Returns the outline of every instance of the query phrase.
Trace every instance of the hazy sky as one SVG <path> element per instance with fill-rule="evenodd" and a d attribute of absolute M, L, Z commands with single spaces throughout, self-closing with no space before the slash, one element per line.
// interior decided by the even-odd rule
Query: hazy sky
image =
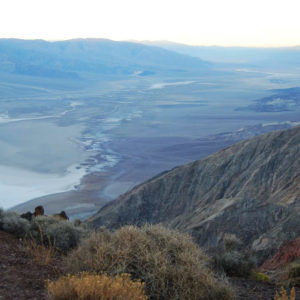
<path fill-rule="evenodd" d="M 300 0 L 181 0 L 44 0 L 0 0 L 0 38 L 10 37 L 30 39 L 39 38 L 50 40 L 57 40 L 84 37 L 107 38 L 117 40 L 167 40 L 196 45 L 213 45 L 268 46 L 277 46 L 300 45 Z"/>

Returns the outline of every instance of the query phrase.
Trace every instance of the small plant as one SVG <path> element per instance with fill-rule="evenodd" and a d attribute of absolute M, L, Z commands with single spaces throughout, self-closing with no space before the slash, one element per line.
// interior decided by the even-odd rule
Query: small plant
<path fill-rule="evenodd" d="M 276 291 L 276 293 L 274 297 L 274 300 L 295 300 L 296 298 L 296 294 L 295 287 L 292 288 L 290 294 L 290 296 L 288 296 L 287 292 L 284 287 L 281 287 L 280 292 Z"/>
<path fill-rule="evenodd" d="M 239 250 L 241 248 L 242 244 L 241 240 L 237 238 L 237 236 L 233 234 L 227 233 L 224 235 L 223 242 L 225 251 L 232 251 Z"/>
<path fill-rule="evenodd" d="M 54 258 L 57 252 L 55 248 L 55 244 L 53 245 L 49 237 L 47 239 L 47 243 L 44 242 L 44 235 L 41 227 L 39 225 L 40 236 L 39 243 L 30 233 L 30 237 L 25 239 L 25 241 L 26 249 L 29 255 L 34 258 L 37 263 L 44 265 L 48 265 L 51 263 L 53 256 Z"/>
<path fill-rule="evenodd" d="M 147 298 L 144 293 L 144 285 L 140 280 L 132 281 L 129 274 L 123 274 L 111 277 L 104 274 L 100 275 L 85 273 L 80 273 L 82 274 L 70 276 L 72 275 L 63 276 L 54 282 L 48 282 L 48 289 L 51 300 L 85 300 L 89 299 L 94 300 L 146 300 Z"/>
<path fill-rule="evenodd" d="M 270 277 L 267 275 L 260 272 L 256 272 L 253 270 L 252 269 L 251 276 L 254 280 L 255 280 L 263 282 L 270 282 Z"/>

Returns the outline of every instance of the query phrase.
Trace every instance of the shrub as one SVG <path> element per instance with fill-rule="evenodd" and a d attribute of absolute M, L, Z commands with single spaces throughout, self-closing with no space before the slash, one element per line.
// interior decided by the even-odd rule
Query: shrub
<path fill-rule="evenodd" d="M 253 268 L 255 267 L 256 263 L 255 257 L 248 253 L 238 252 L 240 251 L 225 251 L 221 253 L 218 253 L 213 256 L 213 266 L 216 271 L 220 273 L 225 272 L 229 276 L 245 277 L 249 277 Z"/>
<path fill-rule="evenodd" d="M 210 249 L 210 254 L 212 258 L 212 264 L 213 268 L 216 272 L 220 274 L 224 273 L 229 276 L 245 277 L 249 277 L 253 269 L 256 265 L 256 257 L 249 251 L 243 250 L 243 245 L 241 241 L 233 234 L 225 234 L 223 241 L 223 245 L 218 248 Z"/>
<path fill-rule="evenodd" d="M 291 289 L 290 296 L 288 296 L 287 291 L 283 288 L 285 287 L 281 287 L 280 293 L 279 294 L 277 290 L 276 293 L 274 297 L 274 300 L 295 300 L 296 296 L 296 292 L 294 287 Z"/>
<path fill-rule="evenodd" d="M 300 266 L 299 265 L 292 267 L 289 271 L 289 278 L 295 278 L 300 277 Z"/>
<path fill-rule="evenodd" d="M 227 233 L 224 235 L 223 242 L 225 251 L 229 251 L 240 250 L 242 245 L 242 243 L 238 237 L 234 234 Z"/>
<path fill-rule="evenodd" d="M 20 217 L 17 213 L 8 211 L 6 212 L 2 210 L 0 212 L 0 229 L 9 233 L 17 237 L 22 238 L 28 233 L 30 226 L 30 225 L 29 221 Z"/>
<path fill-rule="evenodd" d="M 139 279 L 145 282 L 146 294 L 152 299 L 182 299 L 191 300 L 195 299 L 199 300 L 204 299 L 232 299 L 233 297 L 230 289 L 216 279 L 214 275 L 208 267 L 208 257 L 192 242 L 191 238 L 176 231 L 172 231 L 158 225 L 153 226 L 147 225 L 141 228 L 133 226 L 126 226 L 121 228 L 113 233 L 103 230 L 93 234 L 87 241 L 67 257 L 67 270 L 73 274 L 84 271 L 101 274 L 105 273 L 114 276 L 124 273 L 129 273 L 134 280 Z"/>
<path fill-rule="evenodd" d="M 39 241 L 35 238 L 33 238 L 31 232 L 30 234 L 30 238 L 25 239 L 25 244 L 27 252 L 30 256 L 34 258 L 37 263 L 44 265 L 49 265 L 56 256 L 57 252 L 55 247 L 53 245 L 49 237 L 48 236 L 47 243 L 45 243 L 44 238 L 44 236 L 41 227 L 39 227 L 40 231 L 40 237 Z"/>
<path fill-rule="evenodd" d="M 41 244 L 45 244 L 47 246 L 51 244 L 58 250 L 64 253 L 68 252 L 71 249 L 77 247 L 81 239 L 87 232 L 80 226 L 76 226 L 71 222 L 67 221 L 54 217 L 38 216 L 31 222 L 30 231 L 31 236 Z"/>
<path fill-rule="evenodd" d="M 298 265 L 293 265 L 288 272 L 288 283 L 293 286 L 300 286 L 300 266 Z"/>
<path fill-rule="evenodd" d="M 83 236 L 87 234 L 87 229 L 79 225 L 75 226 L 72 222 L 63 220 L 56 217 L 46 216 L 42 216 L 34 217 L 31 222 L 21 217 L 19 214 L 9 211 L 4 211 L 0 208 L 0 229 L 20 238 L 26 238 L 29 242 L 34 244 L 36 242 L 40 245 L 50 246 L 56 247 L 56 249 L 64 253 L 78 246 L 79 243 Z"/>
<path fill-rule="evenodd" d="M 102 275 L 96 275 L 85 273 L 73 276 L 64 276 L 57 280 L 58 281 L 48 283 L 48 290 L 50 295 L 50 299 L 55 300 L 132 300 L 146 300 L 147 298 L 144 293 L 144 285 L 139 281 L 132 281 L 129 274 L 123 274 L 114 277 L 110 277 L 104 274 Z"/>
<path fill-rule="evenodd" d="M 253 270 L 252 269 L 251 275 L 252 279 L 263 282 L 270 282 L 270 277 L 267 275 L 260 272 L 256 272 Z"/>

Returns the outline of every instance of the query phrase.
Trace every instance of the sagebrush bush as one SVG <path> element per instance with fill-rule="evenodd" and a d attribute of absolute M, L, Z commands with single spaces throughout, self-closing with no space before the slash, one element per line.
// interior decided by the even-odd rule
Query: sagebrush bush
<path fill-rule="evenodd" d="M 70 250 L 78 246 L 80 241 L 87 232 L 80 226 L 76 226 L 71 222 L 59 219 L 59 218 L 49 216 L 38 216 L 31 222 L 30 231 L 31 236 L 36 240 L 47 245 L 49 244 L 49 241 L 55 248 L 64 253 L 66 253 Z"/>
<path fill-rule="evenodd" d="M 123 274 L 113 277 L 108 276 L 104 274 L 102 275 L 96 275 L 85 273 L 73 276 L 68 275 L 60 278 L 56 281 L 48 283 L 48 287 L 49 295 L 51 300 L 147 300 L 144 291 L 144 284 L 139 281 L 132 281 L 129 274 Z"/>
<path fill-rule="evenodd" d="M 245 277 L 249 277 L 251 274 L 251 272 L 256 265 L 256 260 L 254 256 L 249 253 L 245 253 L 238 251 L 232 250 L 234 251 L 227 251 L 219 252 L 213 255 L 213 268 L 218 272 L 225 272 L 226 275 L 230 276 Z"/>
<path fill-rule="evenodd" d="M 233 299 L 231 290 L 222 283 L 216 279 L 214 275 L 208 266 L 208 257 L 192 242 L 191 238 L 176 231 L 170 230 L 158 225 L 153 226 L 147 225 L 141 228 L 133 226 L 126 226 L 121 228 L 113 233 L 103 230 L 93 234 L 86 242 L 68 256 L 66 262 L 68 272 L 75 274 L 81 272 L 94 272 L 100 274 L 106 273 L 112 276 L 124 273 L 129 273 L 134 280 L 139 279 L 145 282 L 146 294 L 152 299 L 181 300 L 206 299 L 204 300 L 217 299 Z"/>
<path fill-rule="evenodd" d="M 223 245 L 217 248 L 210 249 L 210 255 L 212 258 L 212 266 L 215 271 L 220 274 L 224 273 L 229 276 L 245 277 L 249 277 L 252 271 L 256 265 L 256 258 L 253 253 L 247 250 L 243 249 L 243 245 L 241 241 L 233 234 L 225 234 L 223 240 Z"/>
<path fill-rule="evenodd" d="M 51 245 L 61 252 L 65 253 L 74 248 L 77 247 L 80 241 L 87 233 L 87 229 L 82 226 L 76 224 L 76 227 L 72 222 L 63 220 L 52 216 L 42 216 L 34 217 L 31 222 L 21 217 L 19 214 L 9 211 L 4 211 L 0 208 L 0 229 L 20 238 L 25 238 L 31 242 L 37 242 L 46 246 Z"/>
<path fill-rule="evenodd" d="M 237 251 L 241 249 L 242 245 L 242 243 L 240 239 L 234 234 L 226 233 L 224 236 L 223 240 L 224 248 L 225 251 L 231 251 L 235 250 Z"/>
<path fill-rule="evenodd" d="M 288 294 L 284 287 L 281 287 L 280 292 L 276 291 L 276 293 L 274 297 L 274 300 L 295 300 L 296 298 L 296 292 L 294 287 L 292 288 L 290 292 L 290 296 L 288 296 Z"/>
<path fill-rule="evenodd" d="M 29 232 L 30 225 L 29 221 L 20 217 L 17 213 L 9 211 L 4 212 L 6 211 L 1 210 L 0 213 L 0 229 L 9 233 L 17 237 L 22 238 Z"/>
<path fill-rule="evenodd" d="M 271 281 L 269 276 L 263 273 L 254 271 L 253 269 L 251 272 L 251 278 L 258 281 L 265 282 L 269 282 Z"/>

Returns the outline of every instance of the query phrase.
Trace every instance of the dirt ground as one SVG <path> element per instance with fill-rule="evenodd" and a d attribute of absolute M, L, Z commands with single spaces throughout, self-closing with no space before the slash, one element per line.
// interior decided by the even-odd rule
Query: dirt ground
<path fill-rule="evenodd" d="M 22 300 L 35 299 L 40 300 L 47 299 L 47 293 L 45 289 L 45 281 L 48 279 L 54 279 L 58 277 L 61 271 L 59 267 L 58 257 L 52 264 L 44 265 L 37 264 L 32 258 L 28 256 L 26 249 L 21 240 L 18 239 L 0 230 L 0 300 Z"/>
<path fill-rule="evenodd" d="M 280 290 L 280 287 L 275 285 L 275 284 L 256 281 L 254 280 L 239 278 L 230 278 L 229 280 L 234 290 L 236 296 L 236 300 L 243 300 L 241 299 L 250 300 L 274 300 L 275 292 Z M 300 299 L 300 289 L 296 287 L 296 300 Z M 291 290 L 287 289 L 289 295 Z"/>

